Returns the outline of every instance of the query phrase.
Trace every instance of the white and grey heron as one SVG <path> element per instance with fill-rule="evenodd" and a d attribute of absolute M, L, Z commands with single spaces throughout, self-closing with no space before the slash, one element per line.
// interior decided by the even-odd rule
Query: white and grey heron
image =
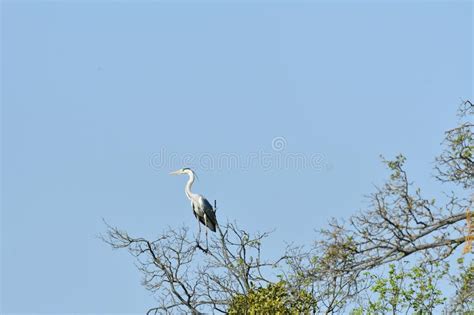
<path fill-rule="evenodd" d="M 182 168 L 169 174 L 174 175 L 178 175 L 187 174 L 189 178 L 185 186 L 185 193 L 187 197 L 191 202 L 193 212 L 195 216 L 198 221 L 198 240 L 201 230 L 200 223 L 201 223 L 213 232 L 216 232 L 217 222 L 215 210 L 206 198 L 202 195 L 191 192 L 191 188 L 195 180 L 196 176 L 193 170 L 189 168 Z M 207 228 L 206 230 L 206 243 L 207 241 Z"/>

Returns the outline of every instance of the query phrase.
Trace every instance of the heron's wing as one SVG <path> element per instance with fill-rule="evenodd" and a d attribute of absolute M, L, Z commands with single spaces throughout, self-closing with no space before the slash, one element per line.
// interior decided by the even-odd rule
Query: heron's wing
<path fill-rule="evenodd" d="M 200 196 L 199 201 L 201 209 L 203 210 L 207 218 L 207 227 L 214 232 L 216 231 L 217 221 L 215 213 L 215 211 L 207 199 L 202 196 Z"/>
<path fill-rule="evenodd" d="M 196 209 L 194 208 L 197 207 L 193 204 L 195 203 L 192 204 L 193 209 L 193 213 L 196 218 L 204 225 L 205 225 L 205 221 L 203 216 L 198 215 L 198 213 Z"/>

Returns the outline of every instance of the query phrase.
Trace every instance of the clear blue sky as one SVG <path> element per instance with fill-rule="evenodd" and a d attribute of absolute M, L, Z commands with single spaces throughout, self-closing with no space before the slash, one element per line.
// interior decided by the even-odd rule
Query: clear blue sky
<path fill-rule="evenodd" d="M 387 174 L 379 161 L 379 154 L 391 157 L 402 151 L 408 158 L 408 168 L 414 180 L 432 194 L 441 189 L 432 181 L 432 163 L 444 131 L 456 124 L 455 111 L 461 99 L 473 97 L 472 2 L 309 2 L 187 2 L 163 1 L 130 3 L 110 2 L 3 1 L 2 6 L 2 190 L 1 229 L 1 313 L 81 313 L 141 313 L 155 303 L 152 296 L 140 286 L 140 276 L 127 252 L 113 251 L 95 237 L 105 230 L 101 218 L 136 235 L 152 238 L 168 226 L 196 225 L 183 191 L 185 179 L 168 176 L 169 171 L 182 165 L 157 166 L 149 161 L 160 152 L 215 157 L 227 152 L 244 158 L 256 152 L 323 156 L 324 168 L 268 167 L 259 162 L 246 167 L 208 168 L 198 161 L 190 162 L 200 176 L 194 190 L 219 201 L 219 221 L 234 220 L 250 231 L 276 230 L 267 247 L 268 256 L 278 253 L 286 242 L 309 243 L 330 216 L 344 217 L 366 205 L 364 198 Z M 286 145 L 283 151 L 271 150 L 274 137 L 284 137 Z"/>

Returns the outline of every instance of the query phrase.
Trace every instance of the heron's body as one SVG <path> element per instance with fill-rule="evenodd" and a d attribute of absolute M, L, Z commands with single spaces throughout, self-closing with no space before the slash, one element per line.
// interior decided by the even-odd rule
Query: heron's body
<path fill-rule="evenodd" d="M 211 231 L 216 232 L 217 221 L 214 209 L 207 199 L 203 195 L 192 193 L 191 188 L 195 179 L 195 175 L 193 171 L 188 168 L 184 168 L 172 173 L 176 175 L 181 174 L 187 174 L 189 177 L 188 181 L 185 187 L 185 193 L 187 197 L 191 202 L 192 207 L 194 215 L 199 221 L 201 223 L 211 230 Z"/>
<path fill-rule="evenodd" d="M 217 222 L 214 210 L 210 203 L 202 196 L 197 194 L 197 201 L 191 201 L 191 203 L 195 217 L 204 225 L 208 227 L 211 231 L 216 232 L 216 226 Z"/>

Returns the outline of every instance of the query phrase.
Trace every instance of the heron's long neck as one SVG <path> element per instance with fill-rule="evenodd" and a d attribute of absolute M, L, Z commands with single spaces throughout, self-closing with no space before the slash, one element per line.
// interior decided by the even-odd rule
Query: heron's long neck
<path fill-rule="evenodd" d="M 186 196 L 191 200 L 194 195 L 195 194 L 191 192 L 191 188 L 194 182 L 195 178 L 194 174 L 192 173 L 189 174 L 189 178 L 186 184 L 185 189 Z"/>

